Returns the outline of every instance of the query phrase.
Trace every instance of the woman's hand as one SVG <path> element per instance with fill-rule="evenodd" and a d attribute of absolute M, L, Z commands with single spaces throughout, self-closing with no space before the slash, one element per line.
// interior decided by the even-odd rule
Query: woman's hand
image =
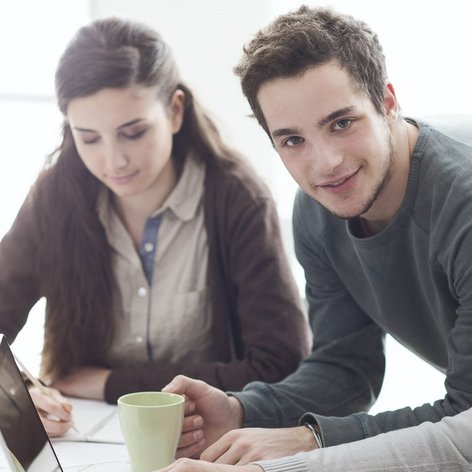
<path fill-rule="evenodd" d="M 29 390 L 33 402 L 38 411 L 39 415 L 49 437 L 56 437 L 61 436 L 68 431 L 72 424 L 72 404 L 62 396 L 60 392 L 54 388 L 44 387 L 40 390 L 33 386 Z"/>

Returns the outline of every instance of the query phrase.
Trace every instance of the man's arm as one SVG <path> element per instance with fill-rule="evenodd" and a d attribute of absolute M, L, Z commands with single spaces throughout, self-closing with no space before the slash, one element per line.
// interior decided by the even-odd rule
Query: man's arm
<path fill-rule="evenodd" d="M 453 417 L 447 417 L 438 423 L 426 422 L 418 426 L 391 432 L 356 442 L 326 448 L 281 459 L 261 462 L 257 462 L 264 470 L 273 472 L 289 470 L 293 472 L 337 472 L 373 470 L 380 472 L 420 472 L 469 470 L 472 462 L 472 451 L 470 447 L 469 440 L 472 430 L 472 408 Z"/>
<path fill-rule="evenodd" d="M 294 215 L 296 234 L 297 253 L 305 269 L 307 280 L 307 297 L 309 302 L 315 341 L 312 354 L 296 372 L 280 383 L 272 385 L 251 384 L 240 394 L 235 394 L 245 409 L 245 426 L 293 426 L 298 413 L 313 412 L 302 421 L 312 420 L 320 426 L 325 447 L 367 438 L 385 432 L 416 426 L 426 421 L 437 422 L 446 416 L 452 416 L 472 406 L 472 372 L 470 368 L 472 349 L 469 339 L 472 327 L 472 274 L 469 261 L 472 250 L 472 233 L 468 230 L 470 218 L 462 226 L 451 217 L 445 232 L 451 237 L 435 242 L 440 251 L 436 256 L 438 276 L 447 280 L 457 302 L 457 318 L 451 328 L 445 318 L 440 320 L 447 343 L 448 368 L 446 384 L 447 395 L 432 404 L 426 403 L 416 408 L 407 407 L 394 411 L 389 411 L 373 416 L 357 411 L 366 410 L 377 394 L 381 384 L 381 360 L 382 342 L 380 329 L 365 314 L 363 323 L 362 313 L 348 294 L 342 292 L 342 283 L 336 283 L 336 276 L 323 256 L 323 248 L 330 240 L 316 241 L 315 229 L 320 225 L 310 208 L 304 208 L 304 197 L 299 195 Z M 326 238 L 331 235 L 328 228 Z"/>
<path fill-rule="evenodd" d="M 425 422 L 418 426 L 380 434 L 371 438 L 321 449 L 304 448 L 298 439 L 308 431 L 303 427 L 298 433 L 296 428 L 268 430 L 262 429 L 258 430 L 248 429 L 231 431 L 211 448 L 214 457 L 209 456 L 206 450 L 201 459 L 222 463 L 245 465 L 258 456 L 253 463 L 260 465 L 265 471 L 320 472 L 372 471 L 383 472 L 420 472 L 469 470 L 472 459 L 469 437 L 472 432 L 472 408 L 453 417 L 447 417 L 437 423 Z M 297 450 L 307 451 L 284 457 L 282 451 Z M 270 460 L 263 459 L 271 456 Z"/>
<path fill-rule="evenodd" d="M 345 225 L 343 221 L 331 218 L 328 222 L 320 220 L 318 208 L 313 206 L 313 199 L 303 194 L 298 194 L 294 210 L 294 234 L 297 255 L 305 271 L 306 281 L 306 292 L 314 341 L 311 354 L 300 366 L 296 372 L 277 384 L 252 383 L 240 393 L 233 393 L 241 402 L 245 410 L 244 426 L 257 427 L 276 427 L 295 426 L 304 412 L 311 411 L 328 416 L 332 415 L 341 416 L 368 409 L 379 394 L 383 379 L 385 364 L 383 339 L 384 334 L 381 328 L 366 315 L 349 292 L 324 251 L 325 244 L 332 234 L 330 225 Z"/>

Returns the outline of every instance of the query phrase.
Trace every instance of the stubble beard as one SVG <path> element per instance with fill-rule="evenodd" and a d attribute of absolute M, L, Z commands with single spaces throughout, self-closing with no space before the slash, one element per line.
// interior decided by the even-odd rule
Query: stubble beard
<path fill-rule="evenodd" d="M 388 138 L 389 153 L 385 163 L 383 175 L 381 177 L 376 183 L 373 188 L 370 195 L 366 199 L 366 201 L 362 204 L 361 209 L 353 214 L 349 214 L 338 212 L 329 208 L 327 208 L 333 215 L 341 219 L 348 220 L 357 218 L 369 211 L 385 190 L 392 177 L 392 164 L 394 160 L 395 152 L 390 134 Z"/>

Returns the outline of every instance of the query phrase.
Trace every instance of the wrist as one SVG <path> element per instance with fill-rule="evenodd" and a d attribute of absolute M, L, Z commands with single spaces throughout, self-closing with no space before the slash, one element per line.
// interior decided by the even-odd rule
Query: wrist
<path fill-rule="evenodd" d="M 242 427 L 244 420 L 244 410 L 242 405 L 238 399 L 233 396 L 229 396 L 229 403 L 231 412 L 230 416 L 231 428 L 229 429 L 238 429 Z"/>
<path fill-rule="evenodd" d="M 307 422 L 303 424 L 305 428 L 310 431 L 312 437 L 312 441 L 313 439 L 315 444 L 315 449 L 321 449 L 323 446 L 323 444 L 320 430 L 318 425 Z"/>

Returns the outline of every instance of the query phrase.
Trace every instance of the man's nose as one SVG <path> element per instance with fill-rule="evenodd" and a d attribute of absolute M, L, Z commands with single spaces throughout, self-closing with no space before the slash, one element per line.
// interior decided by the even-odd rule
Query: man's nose
<path fill-rule="evenodd" d="M 310 164 L 319 176 L 328 176 L 336 174 L 336 171 L 342 166 L 344 159 L 343 154 L 336 148 L 322 141 L 318 141 L 313 143 L 310 149 Z"/>

